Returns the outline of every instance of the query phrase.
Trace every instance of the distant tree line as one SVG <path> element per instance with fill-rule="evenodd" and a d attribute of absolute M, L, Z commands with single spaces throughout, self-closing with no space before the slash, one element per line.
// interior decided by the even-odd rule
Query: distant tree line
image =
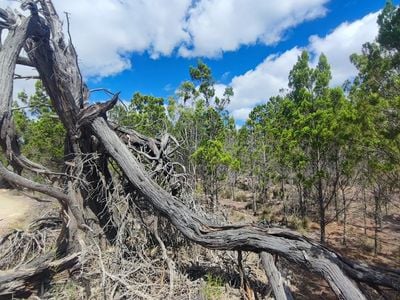
<path fill-rule="evenodd" d="M 280 94 L 271 98 L 267 103 L 256 106 L 251 112 L 247 121 L 240 129 L 236 129 L 235 120 L 226 109 L 234 93 L 231 87 L 226 88 L 222 97 L 215 96 L 215 82 L 210 68 L 201 61 L 189 70 L 190 80 L 183 82 L 179 88 L 176 96 L 166 99 L 135 93 L 127 106 L 117 105 L 109 114 L 109 119 L 147 135 L 155 137 L 167 132 L 176 137 L 180 144 L 180 160 L 193 179 L 193 185 L 204 193 L 211 208 L 216 209 L 223 189 L 234 199 L 238 177 L 248 178 L 254 212 L 269 201 L 278 201 L 283 205 L 284 222 L 293 215 L 305 222 L 308 218 L 319 222 L 321 243 L 326 241 L 326 225 L 335 220 L 343 224 L 343 243 L 346 243 L 346 225 L 348 221 L 348 206 L 355 201 L 363 207 L 364 221 L 372 212 L 375 230 L 375 252 L 379 247 L 378 233 L 381 229 L 384 211 L 399 191 L 400 159 L 400 75 L 400 9 L 388 1 L 378 18 L 379 32 L 376 42 L 364 43 L 361 54 L 353 54 L 350 59 L 358 71 L 357 76 L 340 87 L 330 87 L 332 75 L 326 55 L 321 54 L 315 67 L 311 67 L 309 54 L 304 50 L 288 75 L 289 83 Z M 64 139 L 65 133 L 63 127 L 51 107 L 50 100 L 45 93 L 41 82 L 37 82 L 35 95 L 29 96 L 21 92 L 14 104 L 14 115 L 24 153 L 27 157 L 53 168 L 62 168 Z"/>

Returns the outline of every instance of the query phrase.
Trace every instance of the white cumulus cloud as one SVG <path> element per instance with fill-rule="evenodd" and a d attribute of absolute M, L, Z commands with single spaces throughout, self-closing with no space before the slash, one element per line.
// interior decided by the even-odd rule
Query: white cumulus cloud
<path fill-rule="evenodd" d="M 190 34 L 192 38 L 184 45 L 180 48 L 179 53 L 184 56 L 217 56 L 226 51 L 232 51 L 237 50 L 240 46 L 253 44 L 257 43 L 270 44 L 276 43 L 282 39 L 286 30 L 299 24 L 307 20 L 313 19 L 324 15 L 326 11 L 324 5 L 328 0 L 290 0 L 280 1 L 279 4 L 274 1 L 258 0 L 204 0 L 199 2 L 190 10 L 187 25 L 187 30 Z"/>
<path fill-rule="evenodd" d="M 229 111 L 240 120 L 246 120 L 247 116 L 246 112 L 250 112 L 251 108 L 258 104 L 267 102 L 271 96 L 278 95 L 280 89 L 287 87 L 289 72 L 303 49 L 295 47 L 281 54 L 271 55 L 255 68 L 248 71 L 244 74 L 233 78 L 230 84 L 233 87 L 235 94 L 229 107 Z M 378 31 L 378 26 L 376 23 L 378 13 L 371 13 L 360 19 L 350 23 L 346 22 L 340 25 L 325 37 L 311 36 L 309 40 L 309 45 L 304 49 L 310 51 L 311 55 L 315 58 L 312 64 L 316 64 L 319 55 L 323 53 L 326 55 L 330 64 L 333 78 L 331 83 L 333 86 L 342 85 L 346 79 L 350 79 L 357 74 L 357 70 L 351 63 L 349 58 L 352 53 L 360 52 L 363 44 L 374 40 Z"/>
<path fill-rule="evenodd" d="M 189 38 L 182 25 L 185 19 L 187 11 L 191 4 L 191 0 L 148 0 L 144 1 L 140 0 L 82 0 L 76 1 L 54 0 L 55 5 L 59 12 L 70 12 L 71 34 L 79 55 L 80 62 L 86 76 L 109 76 L 120 72 L 131 67 L 129 56 L 134 52 L 140 53 L 147 51 L 154 59 L 160 55 L 170 55 L 178 43 L 180 43 Z"/>
<path fill-rule="evenodd" d="M 346 22 L 337 27 L 334 31 L 323 38 L 316 36 L 310 37 L 310 44 L 308 48 L 310 52 L 319 56 L 322 52 L 326 55 L 332 67 L 332 73 L 333 77 L 332 82 L 333 85 L 340 85 L 344 83 L 344 81 L 356 75 L 357 71 L 350 61 L 349 56 L 354 53 L 360 53 L 362 46 L 365 42 L 370 42 L 374 40 L 378 33 L 377 17 L 380 12 L 376 12 L 367 15 L 361 19 L 350 23 Z"/>
<path fill-rule="evenodd" d="M 230 85 L 233 87 L 234 95 L 230 104 L 229 108 L 233 111 L 240 109 L 252 107 L 259 103 L 267 101 L 270 97 L 278 94 L 280 89 L 287 86 L 287 82 L 288 72 L 295 63 L 299 54 L 302 52 L 299 48 L 294 48 L 279 55 L 270 55 L 260 64 L 253 70 L 251 70 L 242 75 L 233 78 Z"/>
<path fill-rule="evenodd" d="M 285 31 L 305 21 L 324 15 L 326 11 L 324 4 L 330 0 L 288 0 L 282 1 L 277 5 L 276 1 L 257 0 L 97 0 L 52 0 L 62 19 L 64 11 L 70 13 L 71 30 L 73 41 L 78 51 L 80 64 L 86 77 L 104 77 L 116 74 L 132 67 L 130 57 L 132 53 L 142 53 L 146 52 L 153 58 L 178 54 L 184 56 L 215 56 L 227 51 L 233 51 L 244 45 L 249 45 L 257 43 L 269 44 L 276 43 L 284 37 Z M 0 0 L 0 6 L 4 7 L 10 5 L 17 6 L 18 2 L 7 0 Z"/>
<path fill-rule="evenodd" d="M 132 53 L 147 53 L 154 58 L 171 55 L 194 56 L 217 56 L 224 52 L 236 50 L 242 46 L 258 43 L 269 44 L 275 43 L 284 38 L 286 30 L 308 20 L 322 16 L 326 13 L 325 4 L 330 0 L 289 0 L 281 1 L 278 6 L 274 1 L 257 0 L 110 0 L 53 0 L 57 9 L 61 16 L 66 12 L 70 13 L 71 29 L 72 37 L 78 51 L 80 64 L 86 77 L 104 77 L 116 74 L 132 67 L 130 57 Z M 245 115 L 254 105 L 264 102 L 287 86 L 287 76 L 302 49 L 294 48 L 284 52 L 268 56 L 261 64 L 243 74 L 233 78 L 231 84 L 235 92 L 229 109 L 238 117 L 245 119 Z M 376 12 L 352 23 L 343 23 L 324 37 L 312 36 L 306 49 L 316 56 L 325 52 L 332 66 L 333 84 L 340 84 L 357 73 L 348 58 L 351 53 L 359 52 L 364 42 L 373 40 L 377 33 Z M 15 7 L 19 3 L 8 0 L 0 0 L 0 7 L 11 5 Z M 16 85 L 30 90 L 28 82 L 21 81 Z"/>

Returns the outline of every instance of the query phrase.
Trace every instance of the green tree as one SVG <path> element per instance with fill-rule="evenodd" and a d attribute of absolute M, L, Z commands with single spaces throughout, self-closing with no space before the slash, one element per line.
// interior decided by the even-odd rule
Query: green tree
<path fill-rule="evenodd" d="M 198 88 L 193 90 L 193 95 L 200 96 L 205 100 L 206 106 L 209 106 L 211 101 L 215 95 L 214 80 L 212 76 L 212 72 L 210 68 L 206 64 L 199 60 L 196 67 L 191 66 L 189 70 L 190 76 L 193 83 L 194 84 L 198 85 Z"/>
<path fill-rule="evenodd" d="M 17 135 L 22 139 L 28 130 L 30 123 L 30 119 L 29 119 L 26 111 L 23 107 L 28 103 L 29 98 L 27 94 L 23 91 L 19 93 L 18 92 L 17 101 L 14 101 L 13 106 L 13 115 L 14 121 L 16 125 Z M 24 142 L 23 139 L 22 144 Z"/>
<path fill-rule="evenodd" d="M 400 49 L 400 42 L 398 37 L 400 36 L 400 10 L 398 7 L 394 6 L 392 0 L 387 0 L 384 8 L 378 18 L 377 22 L 379 27 L 379 31 L 377 41 L 381 46 L 390 51 L 392 50 L 399 51 Z"/>
<path fill-rule="evenodd" d="M 146 95 L 136 92 L 133 96 L 127 108 L 120 105 L 116 106 L 111 113 L 111 118 L 118 124 L 132 128 L 141 133 L 150 136 L 155 137 L 168 131 L 171 126 L 171 123 L 168 117 L 163 98 Z"/>
<path fill-rule="evenodd" d="M 271 141 L 269 129 L 270 114 L 269 113 L 269 105 L 263 104 L 255 107 L 251 112 L 245 125 L 247 137 L 247 142 L 246 140 L 247 147 L 246 151 L 248 171 L 249 172 L 250 184 L 253 194 L 253 212 L 256 213 L 257 209 L 257 202 L 260 201 L 264 203 L 267 196 L 268 188 L 272 173 L 270 166 L 270 161 Z"/>
<path fill-rule="evenodd" d="M 215 81 L 213 78 L 211 69 L 206 64 L 199 60 L 196 66 L 191 66 L 189 70 L 190 80 L 182 83 L 177 93 L 178 99 L 171 101 L 168 109 L 170 117 L 172 114 L 175 119 L 173 133 L 181 141 L 182 145 L 183 161 L 192 175 L 193 173 L 195 181 L 199 178 L 205 178 L 206 174 L 198 174 L 207 171 L 207 166 L 199 166 L 203 162 L 200 160 L 191 159 L 192 155 L 201 147 L 213 146 L 211 141 L 224 143 L 230 122 L 230 117 L 225 108 L 229 104 L 230 100 L 233 95 L 233 91 L 231 87 L 226 88 L 222 97 L 215 97 Z"/>
<path fill-rule="evenodd" d="M 315 69 L 309 66 L 309 55 L 305 50 L 299 57 L 289 75 L 289 93 L 285 96 L 274 97 L 265 107 L 265 112 L 263 117 L 266 121 L 262 128 L 266 128 L 265 136 L 269 136 L 270 146 L 269 151 L 270 169 L 275 171 L 276 177 L 280 183 L 280 195 L 286 213 L 287 207 L 287 197 L 284 183 L 290 179 L 297 188 L 298 198 L 298 205 L 302 218 L 306 216 L 307 207 L 306 200 L 310 196 L 317 208 L 319 218 L 321 242 L 325 242 L 325 225 L 330 221 L 326 214 L 328 207 L 336 197 L 340 179 L 344 174 L 346 165 L 349 158 L 347 144 L 351 139 L 353 132 L 348 131 L 355 126 L 350 126 L 355 119 L 353 106 L 346 98 L 343 92 L 340 88 L 333 89 L 329 87 L 331 76 L 330 68 L 326 56 L 322 54 Z M 342 131 L 348 125 L 349 130 Z"/>
<path fill-rule="evenodd" d="M 64 128 L 55 112 L 51 106 L 51 101 L 45 91 L 41 81 L 35 82 L 35 93 L 29 97 L 25 92 L 21 92 L 18 96 L 18 101 L 14 102 L 15 109 L 13 115 L 16 123 L 17 131 L 22 143 L 22 153 L 30 159 L 38 162 L 51 169 L 59 170 L 63 167 L 65 132 Z"/>
<path fill-rule="evenodd" d="M 192 155 L 192 159 L 196 161 L 199 165 L 203 188 L 205 195 L 210 197 L 213 211 L 216 211 L 219 199 L 220 182 L 225 179 L 229 168 L 237 168 L 238 163 L 230 154 L 230 153 L 224 150 L 224 146 L 222 142 L 218 140 L 209 140 L 201 145 Z"/>
<path fill-rule="evenodd" d="M 381 227 L 382 217 L 382 206 L 388 204 L 395 189 L 399 188 L 398 184 L 400 156 L 400 118 L 400 107 L 399 46 L 398 35 L 400 31 L 400 12 L 399 7 L 395 7 L 391 1 L 388 1 L 378 18 L 379 32 L 376 43 L 367 43 L 363 45 L 362 54 L 353 54 L 350 58 L 358 70 L 358 74 L 350 88 L 350 97 L 360 112 L 358 119 L 362 133 L 360 140 L 364 156 L 361 163 L 361 169 L 364 180 L 363 185 L 370 189 L 373 196 L 374 205 L 375 237 L 375 253 L 379 249 L 378 233 Z"/>

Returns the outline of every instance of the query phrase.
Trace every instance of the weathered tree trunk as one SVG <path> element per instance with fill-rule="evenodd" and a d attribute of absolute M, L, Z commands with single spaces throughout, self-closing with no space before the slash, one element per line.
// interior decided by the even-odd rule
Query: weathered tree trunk
<path fill-rule="evenodd" d="M 79 262 L 79 254 L 72 254 L 61 259 L 52 261 L 51 262 L 47 261 L 34 264 L 26 268 L 9 271 L 0 271 L 0 299 L 4 299 L 27 298 L 34 292 L 40 291 L 41 287 L 44 282 L 48 282 L 53 276 L 66 270 L 68 270 L 76 266 Z"/>
<path fill-rule="evenodd" d="M 31 17 L 21 17 L 23 22 L 13 23 L 7 39 L 14 50 L 9 53 L 3 47 L 0 52 L 0 111 L 2 118 L 1 128 L 2 138 L 9 144 L 15 138 L 15 134 L 7 129 L 12 125 L 11 110 L 13 74 L 21 48 L 24 47 L 29 57 L 29 61 L 37 70 L 56 111 L 67 131 L 67 165 L 62 190 L 49 185 L 36 183 L 21 176 L 0 165 L 0 175 L 10 182 L 18 186 L 38 191 L 58 199 L 65 218 L 59 244 L 59 255 L 73 255 L 83 249 L 90 239 L 105 234 L 112 243 L 114 229 L 104 228 L 104 218 L 113 219 L 112 213 L 108 210 L 104 217 L 98 208 L 101 202 L 90 203 L 89 195 L 92 194 L 100 199 L 107 200 L 92 183 L 100 178 L 106 185 L 111 174 L 108 170 L 108 161 L 112 161 L 124 180 L 126 193 L 133 193 L 138 196 L 134 199 L 139 206 L 143 200 L 154 209 L 156 213 L 165 218 L 183 234 L 187 239 L 210 249 L 242 251 L 266 252 L 281 256 L 292 262 L 319 274 L 325 278 L 340 299 L 366 299 L 354 281 L 400 290 L 400 276 L 399 272 L 371 267 L 351 262 L 331 250 L 292 231 L 281 229 L 267 229 L 252 225 L 218 225 L 206 220 L 187 207 L 170 191 L 165 190 L 148 174 L 132 152 L 130 147 L 106 120 L 106 112 L 113 107 L 118 99 L 118 95 L 106 103 L 90 105 L 86 102 L 89 95 L 81 77 L 74 48 L 65 42 L 60 20 L 50 0 L 39 0 L 40 11 L 34 2 L 27 1 L 23 6 L 31 10 Z M 28 290 L 36 272 L 52 266 L 50 261 L 39 266 L 34 270 L 0 276 L 0 295 L 16 292 L 10 286 L 10 278 L 24 284 L 18 286 L 18 291 Z M 92 161 L 95 167 L 91 166 L 82 158 L 93 153 L 100 158 Z M 7 146 L 6 150 L 11 151 L 10 161 L 19 154 Z M 11 14 L 1 10 L 0 17 L 4 19 Z M 97 220 L 95 224 L 88 222 L 93 219 Z M 81 180 L 89 183 L 82 185 Z"/>
<path fill-rule="evenodd" d="M 269 281 L 272 287 L 274 294 L 276 300 L 292 300 L 293 297 L 289 288 L 285 283 L 279 271 L 276 266 L 274 261 L 274 257 L 270 254 L 266 252 L 262 252 L 260 255 L 263 267 L 267 275 Z"/>

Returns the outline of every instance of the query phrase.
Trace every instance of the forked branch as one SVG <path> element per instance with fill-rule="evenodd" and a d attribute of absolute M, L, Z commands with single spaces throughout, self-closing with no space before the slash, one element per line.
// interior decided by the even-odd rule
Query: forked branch
<path fill-rule="evenodd" d="M 55 109 L 66 129 L 69 145 L 68 154 L 77 160 L 76 164 L 70 163 L 71 174 L 89 178 L 93 185 L 77 191 L 71 182 L 67 182 L 64 187 L 68 192 L 33 182 L 14 173 L 0 164 L 0 174 L 13 183 L 35 190 L 40 191 L 58 199 L 63 207 L 67 208 L 69 215 L 75 218 L 81 230 L 85 230 L 84 205 L 86 195 L 93 194 L 98 196 L 91 212 L 99 219 L 104 217 L 104 209 L 94 210 L 108 202 L 107 197 L 97 191 L 97 181 L 109 183 L 112 190 L 112 174 L 108 170 L 109 159 L 116 165 L 122 175 L 127 186 L 125 192 L 137 195 L 134 199 L 140 208 L 140 201 L 145 200 L 160 215 L 164 217 L 173 225 L 189 240 L 210 249 L 241 251 L 251 251 L 257 253 L 268 253 L 282 256 L 291 262 L 322 275 L 340 299 L 366 299 L 356 282 L 362 282 L 372 286 L 381 286 L 400 291 L 400 272 L 368 266 L 349 261 L 334 251 L 318 243 L 287 229 L 267 229 L 252 225 L 223 225 L 215 224 L 205 219 L 187 207 L 176 197 L 161 187 L 145 169 L 132 152 L 129 146 L 129 139 L 135 138 L 135 143 L 145 143 L 148 148 L 145 152 L 149 160 L 156 160 L 176 150 L 167 148 L 167 138 L 157 141 L 121 130 L 106 122 L 105 112 L 115 104 L 118 95 L 106 104 L 95 106 L 85 106 L 87 90 L 81 80 L 76 53 L 71 45 L 65 42 L 62 29 L 62 24 L 50 0 L 39 0 L 41 11 L 30 7 L 32 17 L 23 19 L 22 23 L 17 26 L 13 35 L 6 36 L 13 46 L 12 51 L 1 49 L 0 54 L 0 111 L 2 124 L 9 124 L 11 119 L 12 80 L 20 50 L 24 47 L 31 63 L 36 66 L 40 77 Z M 100 158 L 94 168 L 79 160 L 79 157 L 95 151 Z M 0 295 L 2 290 L 9 289 L 9 277 L 0 275 Z M 11 133 L 2 135 L 5 150 L 9 149 Z M 31 279 L 38 271 L 32 270 L 21 275 Z M 40 266 L 39 270 L 47 270 L 50 264 Z M 73 261 L 79 257 L 74 256 L 69 260 Z M 57 260 L 60 265 L 69 266 Z M 8 126 L 0 129 L 7 131 Z"/>

